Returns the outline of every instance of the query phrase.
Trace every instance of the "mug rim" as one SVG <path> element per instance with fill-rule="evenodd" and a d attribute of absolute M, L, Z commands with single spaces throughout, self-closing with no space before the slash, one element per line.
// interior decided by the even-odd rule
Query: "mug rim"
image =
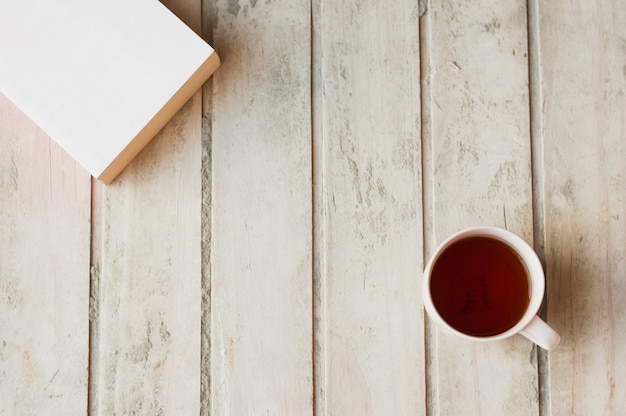
<path fill-rule="evenodd" d="M 541 306 L 545 292 L 545 276 L 542 265 L 534 249 L 524 240 L 516 234 L 503 228 L 491 226 L 474 226 L 457 231 L 448 237 L 437 247 L 427 263 L 423 275 L 423 295 L 424 305 L 429 315 L 441 326 L 446 330 L 463 338 L 476 341 L 493 341 L 507 338 L 522 331 L 535 317 Z M 445 249 L 454 243 L 468 237 L 486 237 L 498 239 L 513 249 L 525 265 L 530 285 L 530 300 L 525 312 L 517 323 L 507 330 L 498 334 L 487 336 L 475 336 L 464 333 L 453 327 L 444 320 L 436 309 L 430 293 L 430 284 L 434 265 Z"/>

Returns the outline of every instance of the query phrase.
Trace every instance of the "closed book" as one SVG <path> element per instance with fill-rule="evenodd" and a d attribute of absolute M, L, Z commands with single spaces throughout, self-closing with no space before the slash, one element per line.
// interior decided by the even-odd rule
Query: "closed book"
<path fill-rule="evenodd" d="M 150 141 L 220 65 L 220 60 L 212 48 L 157 0 L 32 0 L 28 1 L 0 0 L 0 91 L 90 173 L 104 183 L 110 183 Z"/>

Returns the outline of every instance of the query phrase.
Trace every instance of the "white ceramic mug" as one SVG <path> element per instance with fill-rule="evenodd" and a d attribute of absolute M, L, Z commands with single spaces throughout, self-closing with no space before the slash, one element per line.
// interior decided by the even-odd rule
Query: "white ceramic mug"
<path fill-rule="evenodd" d="M 483 226 L 466 229 L 456 233 L 448 238 L 438 247 L 428 263 L 424 271 L 423 288 L 424 305 L 430 317 L 442 328 L 448 332 L 466 339 L 477 341 L 492 341 L 504 339 L 518 333 L 524 336 L 539 346 L 549 351 L 554 350 L 558 345 L 561 339 L 558 333 L 537 316 L 539 310 L 543 300 L 545 289 L 545 279 L 542 265 L 533 249 L 521 238 L 513 233 L 500 228 Z M 453 244 L 471 237 L 485 237 L 495 239 L 508 245 L 519 257 L 526 269 L 529 288 L 527 308 L 519 320 L 509 329 L 495 335 L 483 336 L 473 336 L 462 332 L 454 328 L 444 320 L 438 311 L 432 296 L 431 285 L 434 267 L 438 260 Z"/>

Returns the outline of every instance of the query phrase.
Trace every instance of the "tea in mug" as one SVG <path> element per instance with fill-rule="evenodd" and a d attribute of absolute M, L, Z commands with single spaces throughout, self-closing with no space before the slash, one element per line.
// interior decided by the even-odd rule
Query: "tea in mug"
<path fill-rule="evenodd" d="M 480 236 L 466 238 L 453 243 L 443 251 L 434 264 L 430 286 L 434 306 L 442 318 L 454 329 L 471 336 L 485 337 L 500 334 L 512 328 L 523 316 L 528 306 L 530 298 L 530 287 L 527 269 L 519 255 L 507 244 L 499 239 Z"/>

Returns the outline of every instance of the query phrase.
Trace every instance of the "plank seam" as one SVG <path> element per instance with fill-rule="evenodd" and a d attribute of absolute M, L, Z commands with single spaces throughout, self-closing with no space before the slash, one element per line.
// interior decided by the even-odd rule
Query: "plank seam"
<path fill-rule="evenodd" d="M 202 98 L 201 121 L 201 223 L 201 264 L 200 268 L 201 280 L 200 355 L 200 398 L 199 411 L 201 416 L 207 416 L 211 414 L 211 320 L 212 254 L 212 209 L 213 205 L 212 196 L 213 192 L 212 169 L 212 89 L 213 77 L 207 81 L 201 91 Z M 200 32 L 203 39 L 213 46 L 213 28 L 212 23 L 216 17 L 213 3 L 208 0 L 200 0 Z"/>
<path fill-rule="evenodd" d="M 321 91 L 323 78 L 321 74 L 322 70 L 321 37 L 321 0 L 311 0 L 311 11 L 311 117 L 312 157 L 311 163 L 312 175 L 312 255 L 313 259 L 312 268 L 312 374 L 312 414 L 316 416 L 327 416 L 326 387 L 327 362 L 326 321 L 326 288 L 325 279 L 326 275 L 325 256 L 326 251 L 324 235 L 326 225 L 325 220 L 324 182 L 323 125 L 323 115 L 321 110 L 323 98 Z"/>
<path fill-rule="evenodd" d="M 92 176 L 91 181 L 90 220 L 90 237 L 89 302 L 88 354 L 87 408 L 87 415 L 97 415 L 99 412 L 99 379 L 100 375 L 99 356 L 100 328 L 100 286 L 101 266 L 100 255 L 99 251 L 100 247 L 99 241 L 102 235 L 99 228 L 100 221 L 98 220 L 100 213 L 97 205 L 99 190 L 102 185 L 98 184 L 96 180 Z"/>
<path fill-rule="evenodd" d="M 539 40 L 538 4 L 537 0 L 527 0 L 527 22 L 529 85 L 531 160 L 533 215 L 533 242 L 534 248 L 545 269 L 544 217 L 544 187 L 545 177 L 543 161 L 543 141 L 541 115 L 542 111 L 541 74 L 540 75 L 541 62 Z M 538 389 L 538 411 L 540 416 L 545 416 L 549 414 L 549 402 L 550 398 L 548 374 L 548 353 L 540 348 L 536 348 L 537 354 Z M 547 314 L 547 289 L 546 292 L 546 300 L 540 313 L 541 318 L 546 320 Z"/>
<path fill-rule="evenodd" d="M 423 254 L 424 266 L 434 249 L 434 239 L 433 188 L 434 184 L 432 174 L 433 170 L 432 151 L 431 106 L 432 102 L 431 89 L 430 59 L 431 37 L 429 22 L 430 17 L 428 12 L 430 4 L 428 0 L 421 0 L 420 6 L 419 31 L 420 35 L 419 43 L 420 57 L 420 117 L 421 139 L 422 171 L 422 190 Z M 437 385 L 436 381 L 437 373 L 434 352 L 436 348 L 434 344 L 435 330 L 432 326 L 426 313 L 423 311 L 424 323 L 424 336 L 425 372 L 424 376 L 425 390 L 425 415 L 438 415 L 438 406 L 435 389 Z"/>

